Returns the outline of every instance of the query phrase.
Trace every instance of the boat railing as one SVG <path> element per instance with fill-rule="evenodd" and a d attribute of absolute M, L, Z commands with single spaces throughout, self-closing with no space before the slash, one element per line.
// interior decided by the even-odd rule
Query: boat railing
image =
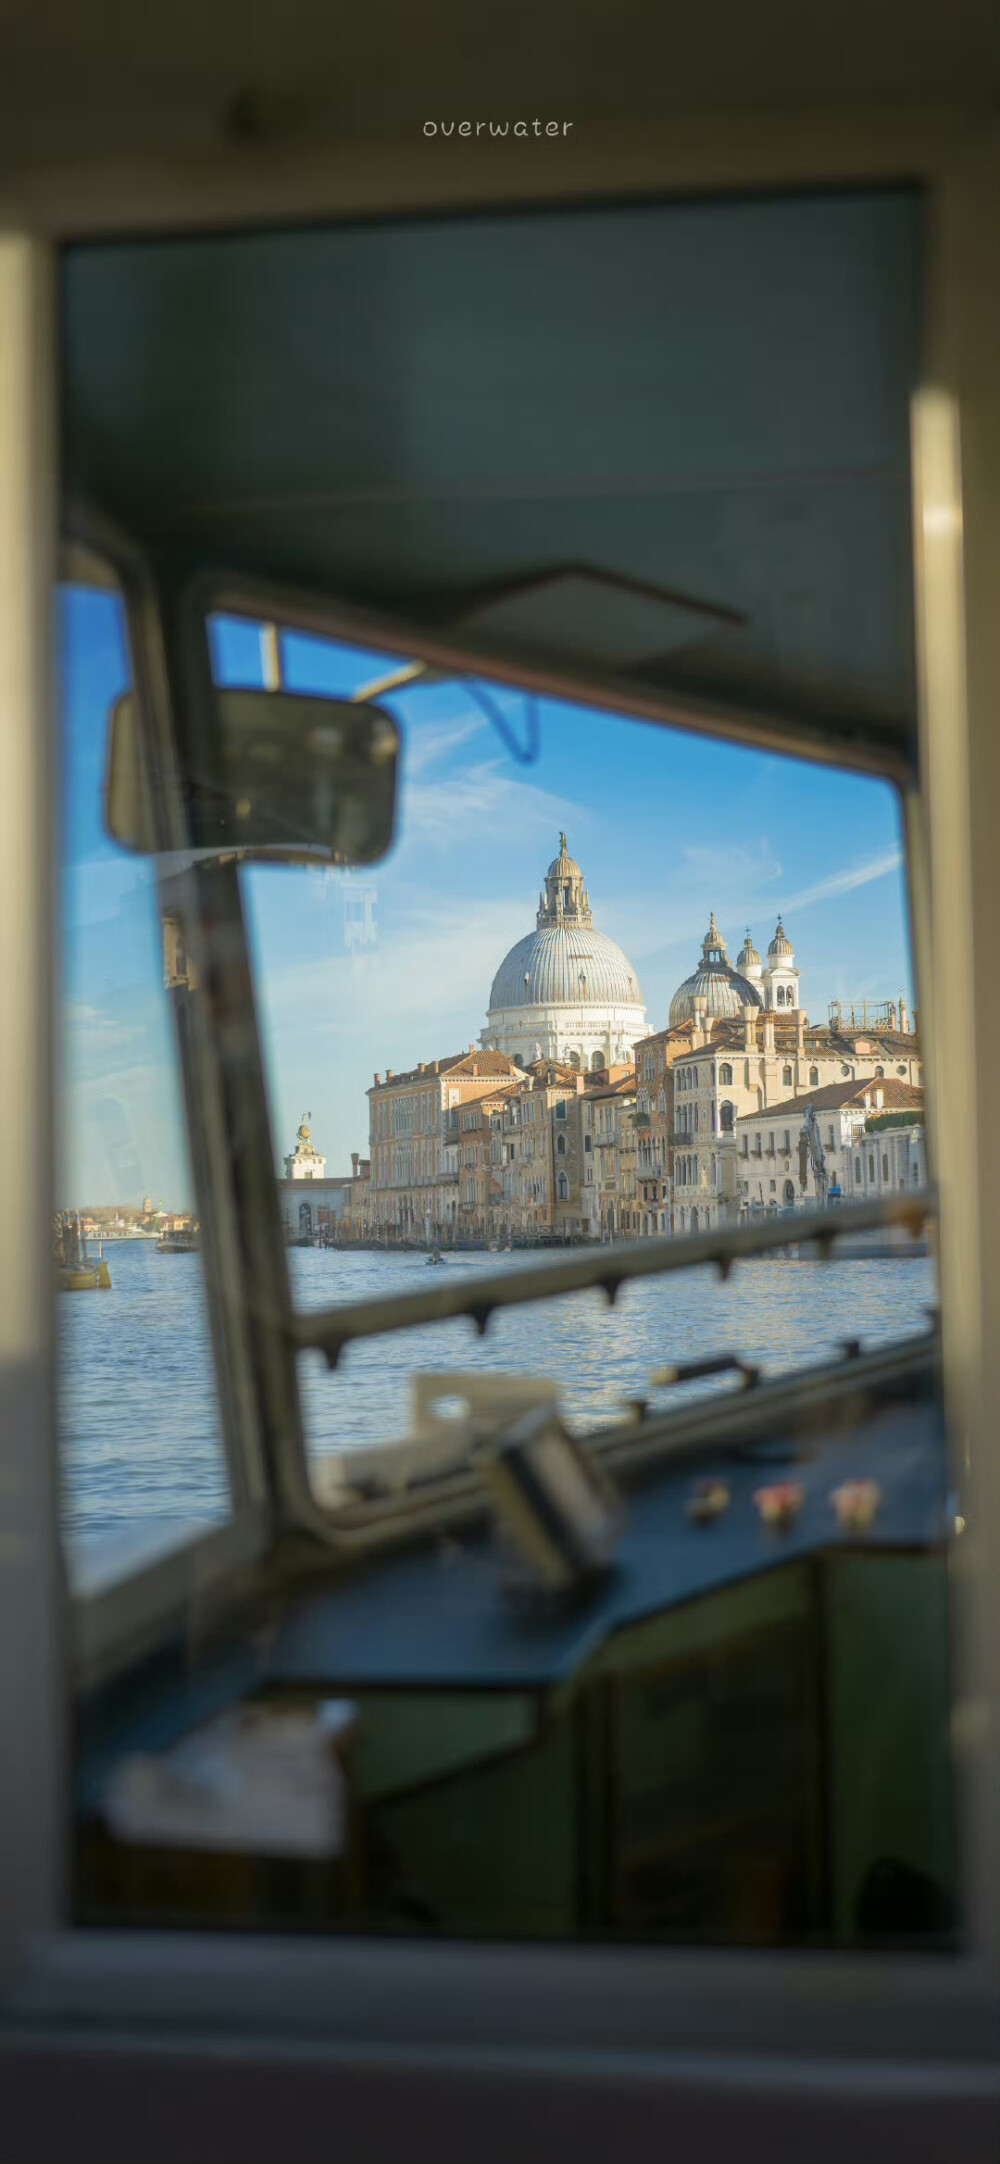
<path fill-rule="evenodd" d="M 738 1260 L 788 1246 L 790 1225 L 785 1217 L 770 1217 L 761 1222 L 724 1227 L 712 1232 L 659 1236 L 615 1246 L 612 1259 L 607 1249 L 578 1251 L 563 1261 L 498 1274 L 479 1281 L 451 1283 L 416 1293 L 391 1296 L 292 1317 L 287 1326 L 297 1349 L 319 1349 L 333 1368 L 351 1340 L 390 1333 L 464 1317 L 471 1319 L 482 1336 L 497 1311 L 589 1289 L 601 1289 L 611 1305 L 626 1282 L 711 1264 L 725 1280 Z M 927 1188 L 905 1195 L 838 1207 L 834 1213 L 821 1208 L 796 1212 L 795 1242 L 798 1247 L 811 1244 L 825 1260 L 840 1239 L 898 1225 L 916 1240 L 937 1209 L 934 1190 Z"/>

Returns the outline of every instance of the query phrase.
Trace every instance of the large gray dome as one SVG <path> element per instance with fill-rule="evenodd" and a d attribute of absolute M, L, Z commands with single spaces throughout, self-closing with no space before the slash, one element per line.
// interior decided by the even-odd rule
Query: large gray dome
<path fill-rule="evenodd" d="M 613 1006 L 641 1006 L 642 992 L 629 960 L 616 942 L 589 926 L 569 927 L 558 924 L 541 926 L 518 941 L 502 961 L 493 981 L 489 1004 L 490 1014 L 497 1010 L 557 1004 Z"/>
<path fill-rule="evenodd" d="M 764 1004 L 755 985 L 728 964 L 726 944 L 717 928 L 713 912 L 711 916 L 709 930 L 703 943 L 702 958 L 695 972 L 679 986 L 671 1002 L 668 1026 L 675 1027 L 694 1016 L 696 998 L 705 998 L 708 1019 L 737 1019 L 747 1006 L 760 1007 Z"/>

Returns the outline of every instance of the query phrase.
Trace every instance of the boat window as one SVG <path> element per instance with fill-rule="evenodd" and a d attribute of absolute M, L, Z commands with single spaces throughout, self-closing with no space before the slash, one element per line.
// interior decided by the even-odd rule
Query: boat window
<path fill-rule="evenodd" d="M 109 709 L 129 686 L 130 667 L 122 599 L 114 590 L 69 585 L 60 591 L 58 611 L 61 686 L 62 898 L 61 1094 L 57 1221 L 54 1230 L 59 1336 L 58 1406 L 65 1538 L 71 1581 L 91 1590 L 226 1520 L 229 1499 L 208 1321 L 201 1244 L 176 1052 L 176 1005 L 190 996 L 190 962 L 154 860 L 124 852 L 107 831 L 105 795 Z"/>
<path fill-rule="evenodd" d="M 225 801 L 223 862 L 198 863 L 191 923 L 150 885 L 153 975 L 191 993 L 192 956 L 212 959 L 211 1104 L 177 1003 L 188 1107 L 230 1465 L 270 1504 L 269 1541 L 222 1611 L 202 1602 L 118 1692 L 100 1684 L 81 1709 L 76 1905 L 83 1920 L 468 1938 L 909 1949 L 952 1942 L 955 1925 L 946 1609 L 949 1502 L 933 1328 L 937 1283 L 921 1193 L 875 1197 L 836 1198 L 813 1118 L 802 1213 L 775 1166 L 775 1115 L 808 1057 L 832 1110 L 897 1053 L 899 986 L 915 1016 L 901 811 L 883 736 L 843 738 L 878 774 L 791 757 L 759 720 L 807 706 L 811 750 L 830 750 L 823 715 L 908 710 L 909 669 L 865 630 L 897 590 L 908 535 L 909 211 L 832 208 L 843 274 L 826 293 L 823 249 L 801 248 L 792 210 L 763 205 L 786 245 L 760 262 L 729 227 L 695 370 L 689 316 L 678 339 L 585 302 L 553 368 L 532 332 L 529 368 L 512 310 L 455 382 L 445 296 L 459 290 L 470 340 L 494 291 L 443 276 L 436 236 L 388 242 L 382 316 L 342 303 L 367 292 L 364 231 L 330 245 L 324 283 L 282 271 L 314 261 L 314 237 L 225 243 L 226 280 L 209 275 L 212 240 L 153 250 L 171 297 L 114 311 L 76 256 L 66 304 L 82 343 L 76 471 L 90 475 L 111 432 L 110 503 L 146 502 L 148 546 L 179 562 L 243 564 L 223 586 L 169 589 L 164 648 L 187 810 L 209 787 L 189 758 L 221 732 L 222 693 L 281 694 L 282 724 L 249 733 L 258 790 Z M 220 1455 L 198 1454 L 184 1410 L 193 1353 L 161 1418 L 159 1284 L 140 1324 L 115 1336 L 136 1447 L 115 1457 L 115 1506 L 155 1525 L 196 1491 L 206 1512 L 226 1507 Z M 379 849 L 351 845 L 322 755 L 360 740 L 341 710 L 307 740 L 292 709 L 332 697 L 391 719 L 399 786 Z M 680 580 L 698 554 L 698 596 L 736 590 L 733 607 L 615 588 L 606 610 L 572 573 L 536 604 L 505 582 L 552 550 L 632 536 L 641 568 Z M 614 389 L 596 502 L 627 478 L 627 519 L 579 501 L 581 442 L 560 437 L 587 323 L 603 331 L 582 372 Z M 803 990 L 754 1010 L 728 957 L 739 926 L 767 919 L 779 895 Z M 166 401 L 142 484 L 115 421 L 135 411 L 117 349 L 125 316 L 149 328 Z M 241 857 L 238 821 L 269 807 L 274 848 L 304 846 L 285 783 L 315 775 L 308 862 Z M 657 431 L 705 390 L 699 428 L 666 440 L 650 509 L 650 434 L 614 358 L 640 348 Z M 674 1090 L 640 1104 L 635 1059 L 652 1038 L 665 1066 L 689 1057 L 690 1155 L 679 1156 Z M 660 209 L 643 210 L 629 293 L 679 299 L 664 271 Z M 534 436 L 551 461 L 558 528 L 516 507 L 546 498 L 528 464 L 519 397 L 539 380 Z M 425 576 L 431 604 L 406 641 L 321 599 L 333 591 L 416 611 Z M 735 335 L 765 270 L 771 322 L 766 371 Z M 181 1188 L 159 1272 L 202 1268 Z M 476 577 L 510 621 L 445 637 Z M 712 206 L 683 215 L 684 263 L 702 294 Z M 659 1236 L 636 1206 L 639 1155 L 664 1167 Z M 452 441 L 453 423 L 486 403 L 519 419 L 505 447 L 489 427 Z M 251 345 L 283 335 L 241 398 L 233 320 Z M 209 381 L 190 327 L 197 295 L 227 366 Z M 824 1020 L 845 985 L 870 995 L 863 1031 Z M 890 320 L 870 336 L 873 248 L 892 282 Z M 591 676 L 600 705 L 538 692 Z M 321 337 L 301 337 L 306 297 L 331 310 Z M 729 428 L 715 387 L 740 347 Z M 507 241 L 496 274 L 533 251 L 526 225 Z M 736 1122 L 761 1120 L 737 1180 Z M 61 1294 L 80 1319 L 116 1295 Z M 431 545 L 460 476 L 462 517 Z M 98 279 L 134 272 L 102 248 Z M 518 655 L 549 654 L 526 689 Z M 581 666 L 599 640 L 612 674 Z M 677 727 L 685 709 L 720 733 Z M 712 808 L 683 830 L 679 805 Z"/>
<path fill-rule="evenodd" d="M 573 1243 L 581 1254 L 632 1234 L 635 1146 L 667 1153 L 678 1120 L 671 1101 L 639 1110 L 634 1061 L 610 1061 L 595 1084 L 563 1057 L 568 1017 L 533 994 L 539 959 L 560 939 L 624 958 L 643 937 L 644 903 L 631 895 L 640 795 L 653 823 L 681 760 L 731 812 L 735 848 L 744 772 L 772 764 L 798 800 L 797 830 L 840 862 L 840 833 L 866 834 L 879 874 L 885 984 L 911 978 L 896 794 L 884 783 L 548 702 L 539 703 L 537 756 L 520 764 L 493 723 L 494 697 L 515 743 L 525 735 L 524 696 L 453 679 L 423 681 L 412 659 L 279 625 L 280 682 L 292 693 L 372 696 L 398 720 L 404 743 L 397 833 L 390 855 L 368 869 L 246 867 L 242 874 L 268 1080 L 291 1292 L 304 1313 L 419 1292 L 431 1261 L 455 1286 L 529 1261 L 546 1268 Z M 644 1389 L 665 1327 L 679 1356 L 691 1356 L 708 1329 L 720 1348 L 761 1362 L 770 1375 L 811 1364 L 855 1331 L 859 1281 L 850 1269 L 826 1271 L 819 1316 L 806 1274 L 792 1298 L 777 1297 L 785 1262 L 756 1264 L 754 1292 L 773 1282 L 776 1299 L 749 1300 L 738 1279 L 636 1284 L 609 1306 L 593 1291 L 496 1314 L 482 1337 L 463 1319 L 359 1341 L 330 1370 L 318 1349 L 299 1354 L 304 1429 L 318 1493 L 328 1505 L 376 1478 L 379 1447 L 398 1448 L 412 1427 L 414 1374 L 428 1362 L 486 1375 L 537 1369 L 549 1377 L 580 1431 L 612 1429 L 629 1393 Z M 762 1038 L 746 1081 L 731 1059 L 701 1068 L 714 1097 L 698 1124 L 728 1143 L 712 1181 L 708 1160 L 675 1179 L 707 1190 L 697 1218 L 701 1232 L 749 1222 L 763 1201 L 757 1181 L 744 1196 L 736 1176 L 735 1121 L 765 1093 L 786 1097 L 794 1068 L 770 1065 Z M 865 1343 L 873 1345 L 921 1331 L 935 1295 L 934 1262 L 924 1254 L 874 1269 L 866 1286 Z M 816 1016 L 825 1011 L 822 953 L 847 970 L 866 921 L 852 900 L 809 905 L 794 933 L 805 973 L 814 921 Z M 212 652 L 219 682 L 259 686 L 273 641 L 258 618 L 230 613 L 213 619 Z M 695 959 L 680 940 L 627 973 L 640 998 L 630 1037 L 663 1031 L 676 990 Z M 615 1009 L 592 962 L 575 1035 L 615 1025 Z M 573 745 L 578 826 L 560 829 L 561 768 Z M 583 1178 L 583 1113 L 598 1110 L 597 1180 Z M 725 1376 L 657 1394 L 663 1407 L 728 1387 Z M 824 1081 L 840 1082 L 842 1042 L 820 1031 Z M 824 792 L 838 794 L 847 823 L 824 823 Z M 743 1016 L 709 1025 L 744 1045 Z M 508 1147 L 492 1162 L 488 1122 L 493 1119 Z M 529 1028 L 536 1038 L 525 1070 L 513 1059 Z M 576 1168 L 559 1185 L 552 1160 L 565 1152 Z M 309 1223 L 298 1199 L 304 1176 L 314 1205 Z M 603 1357 L 581 1362 L 579 1348 L 597 1341 Z M 449 1119 L 458 1106 L 464 1160 Z M 678 1090 L 697 1074 L 679 1067 Z"/>

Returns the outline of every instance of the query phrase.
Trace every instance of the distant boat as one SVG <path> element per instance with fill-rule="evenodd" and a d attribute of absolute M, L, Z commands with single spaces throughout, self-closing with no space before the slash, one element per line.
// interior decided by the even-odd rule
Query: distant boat
<path fill-rule="evenodd" d="M 436 1249 L 427 1256 L 427 1266 L 443 1266 L 446 1259 L 440 1251 Z"/>
<path fill-rule="evenodd" d="M 160 1237 L 155 1251 L 159 1254 L 166 1253 L 192 1253 L 200 1251 L 200 1232 L 196 1230 L 180 1232 L 165 1231 Z"/>

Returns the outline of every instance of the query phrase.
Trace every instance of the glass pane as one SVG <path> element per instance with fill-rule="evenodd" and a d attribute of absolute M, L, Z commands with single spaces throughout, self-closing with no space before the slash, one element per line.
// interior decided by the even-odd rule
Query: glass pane
<path fill-rule="evenodd" d="M 56 1245 L 59 1283 L 59 1425 L 63 1480 L 63 1521 L 71 1577 L 82 1589 L 126 1572 L 226 1517 L 228 1495 L 194 1203 L 165 969 L 155 862 L 123 852 L 108 834 L 102 809 L 110 707 L 130 682 L 123 609 L 117 595 L 71 587 L 61 593 L 63 870 L 62 875 L 62 1087 Z"/>
<path fill-rule="evenodd" d="M 554 1252 L 787 1219 L 791 1238 L 801 1211 L 910 1192 L 926 1183 L 921 1053 L 912 985 L 898 799 L 885 783 L 547 701 L 537 714 L 512 690 L 418 681 L 377 693 L 404 726 L 401 813 L 392 856 L 364 872 L 250 868 L 244 875 L 277 1143 L 283 1216 L 294 1297 L 306 1309 L 427 1288 L 427 1262 L 446 1257 L 450 1283 L 553 1258 Z M 708 1270 L 649 1280 L 623 1291 L 611 1310 L 599 1292 L 498 1316 L 484 1340 L 465 1321 L 358 1345 L 331 1376 L 318 1355 L 303 1358 L 302 1386 L 308 1446 L 316 1459 L 408 1434 L 412 1376 L 427 1366 L 550 1375 L 564 1415 L 579 1432 L 619 1425 L 662 1367 L 731 1353 L 769 1377 L 834 1356 L 854 1336 L 869 1347 L 926 1331 L 937 1283 L 925 1240 L 892 1230 L 859 1236 L 832 1267 L 807 1248 L 759 1258 L 724 1284 Z M 286 631 L 279 642 L 287 689 L 353 696 L 406 672 L 404 659 Z M 261 627 L 230 619 L 212 627 L 220 680 L 260 682 Z M 658 1408 L 735 1386 L 726 1372 L 653 1392 Z"/>

